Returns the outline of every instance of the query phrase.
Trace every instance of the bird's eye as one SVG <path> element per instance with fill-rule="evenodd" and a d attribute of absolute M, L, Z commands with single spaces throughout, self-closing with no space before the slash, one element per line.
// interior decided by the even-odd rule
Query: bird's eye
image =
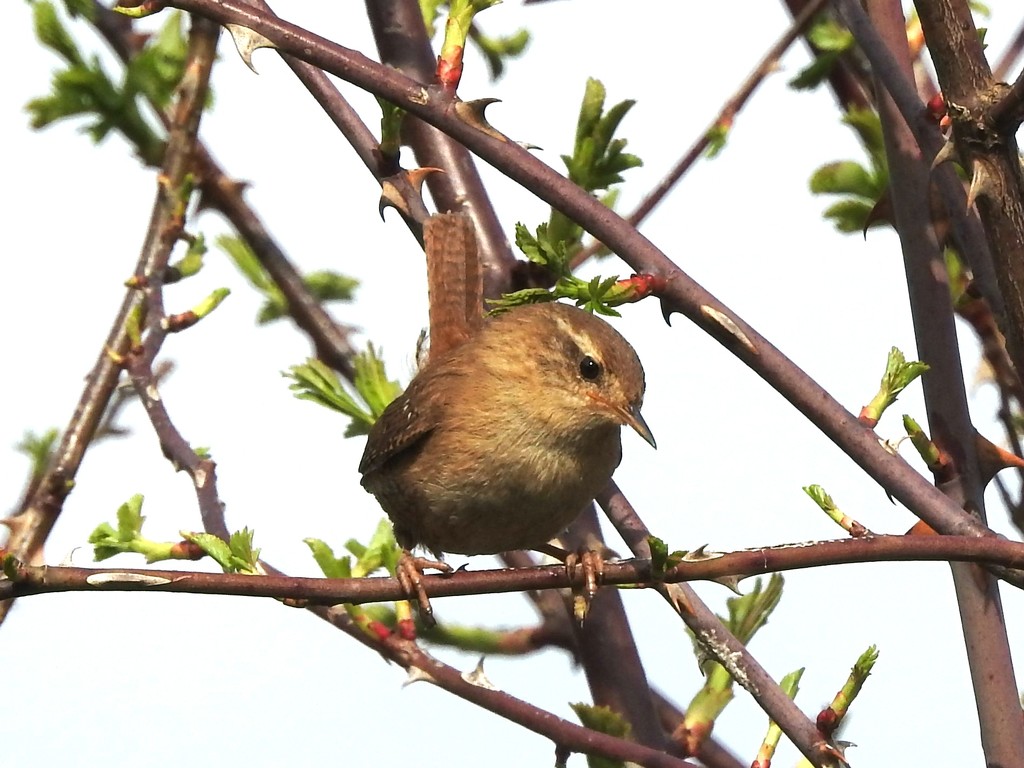
<path fill-rule="evenodd" d="M 585 356 L 580 363 L 579 368 L 580 373 L 583 378 L 589 380 L 595 380 L 600 376 L 602 369 L 601 364 L 589 356 Z"/>

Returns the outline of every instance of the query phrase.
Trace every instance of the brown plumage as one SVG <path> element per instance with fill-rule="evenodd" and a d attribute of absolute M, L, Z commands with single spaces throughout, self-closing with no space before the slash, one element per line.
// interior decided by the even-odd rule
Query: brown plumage
<path fill-rule="evenodd" d="M 621 460 L 620 427 L 627 423 L 653 445 L 653 437 L 639 413 L 645 386 L 642 366 L 630 344 L 607 323 L 580 309 L 552 303 L 519 308 L 486 321 L 481 330 L 465 343 L 427 363 L 371 429 L 359 469 L 364 487 L 375 496 L 394 523 L 397 540 L 406 550 L 421 544 L 436 553 L 484 554 L 540 546 L 559 534 L 604 486 Z"/>

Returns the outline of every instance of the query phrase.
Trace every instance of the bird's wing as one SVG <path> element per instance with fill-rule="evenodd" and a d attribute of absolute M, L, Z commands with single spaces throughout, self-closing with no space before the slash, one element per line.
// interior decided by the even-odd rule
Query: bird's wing
<path fill-rule="evenodd" d="M 362 458 L 359 465 L 359 472 L 364 475 L 371 472 L 416 446 L 434 430 L 442 404 L 433 399 L 429 400 L 419 395 L 431 374 L 422 371 L 410 384 L 408 388 L 387 407 L 370 430 Z"/>

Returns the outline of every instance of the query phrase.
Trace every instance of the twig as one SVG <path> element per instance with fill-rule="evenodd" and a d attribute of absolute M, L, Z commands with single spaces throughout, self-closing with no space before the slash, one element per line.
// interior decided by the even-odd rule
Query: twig
<path fill-rule="evenodd" d="M 472 156 L 460 143 L 410 115 L 403 122 L 403 135 L 412 146 L 420 166 L 442 168 L 446 173 L 429 175 L 426 182 L 439 212 L 466 212 L 471 218 L 477 235 L 485 298 L 496 298 L 511 289 L 511 272 L 515 259 L 508 246 L 507 239 L 476 169 Z M 433 83 L 436 58 L 427 39 L 422 10 L 417 0 L 393 0 L 393 2 L 367 2 L 367 12 L 382 62 L 396 68 L 421 84 Z"/>
<path fill-rule="evenodd" d="M 290 315 L 313 343 L 317 356 L 350 380 L 354 373 L 351 360 L 355 352 L 349 340 L 350 329 L 336 323 L 319 301 L 312 295 L 279 244 L 271 237 L 259 217 L 243 198 L 244 186 L 233 179 L 218 165 L 200 140 L 193 155 L 198 169 L 198 180 L 205 204 L 223 214 L 251 248 L 257 259 L 286 298 Z M 96 28 L 122 61 L 126 62 L 139 52 L 139 37 L 133 34 L 129 20 L 94 1 L 93 16 Z M 325 109 L 336 125 L 348 126 L 345 133 L 362 159 L 366 154 L 366 135 L 372 143 L 372 135 L 352 125 L 348 105 L 329 95 L 321 96 L 326 104 Z M 326 76 L 321 70 L 302 64 L 305 69 L 314 71 L 320 75 L 310 77 L 309 89 L 321 89 Z M 164 127 L 170 128 L 169 115 L 155 105 L 151 105 Z M 291 66 L 296 60 L 286 60 Z"/>
<path fill-rule="evenodd" d="M 812 19 L 821 9 L 828 0 L 810 0 L 799 13 L 790 26 L 768 50 L 753 71 L 746 78 L 731 98 L 727 100 L 714 120 L 670 171 L 643 199 L 640 204 L 624 219 L 635 227 L 642 223 L 687 172 L 709 145 L 716 129 L 731 127 L 735 117 L 766 77 L 776 69 L 779 60 Z M 601 250 L 602 244 L 593 241 L 573 256 L 571 265 L 574 269 Z"/>
<path fill-rule="evenodd" d="M 704 559 L 683 561 L 653 582 L 650 563 L 642 559 L 607 563 L 602 584 L 656 585 L 721 579 L 730 576 L 750 576 L 828 566 L 885 562 L 940 562 L 949 561 L 1024 567 L 1024 544 L 998 537 L 887 535 L 776 545 L 724 553 L 705 553 Z M 118 568 L 90 568 L 27 565 L 10 558 L 8 578 L 0 578 L 0 599 L 72 591 L 142 591 L 290 599 L 323 605 L 354 604 L 401 600 L 407 596 L 397 579 L 381 577 L 342 579 L 308 578 L 281 575 L 253 576 L 173 570 Z M 432 598 L 582 587 L 582 575 L 570 578 L 564 566 L 560 564 L 520 568 L 477 571 L 461 570 L 449 576 L 424 575 L 424 586 Z"/>
<path fill-rule="evenodd" d="M 163 302 L 163 277 L 172 248 L 185 228 L 183 212 L 188 200 L 183 191 L 188 183 L 187 175 L 193 170 L 199 123 L 207 97 L 210 74 L 216 55 L 219 27 L 206 19 L 194 17 L 189 44 L 189 52 L 179 90 L 179 98 L 173 110 L 164 164 L 147 245 L 155 250 L 153 270 L 138 275 L 146 301 L 146 333 L 141 349 L 130 349 L 125 357 L 127 370 L 169 460 L 189 473 L 195 486 L 204 527 L 222 537 L 229 535 L 217 493 L 213 460 L 199 457 L 173 425 L 162 398 L 158 395 L 152 365 L 167 335 L 166 318 Z"/>
<path fill-rule="evenodd" d="M 873 72 L 885 86 L 914 135 L 924 157 L 930 159 L 934 158 L 944 144 L 944 140 L 927 114 L 914 84 L 905 77 L 894 61 L 859 3 L 852 0 L 832 0 L 834 5 L 854 36 L 858 45 L 871 63 Z M 970 215 L 962 182 L 949 164 L 943 163 L 932 172 L 953 224 L 953 230 L 961 253 L 970 266 L 976 285 L 996 315 L 1005 334 L 1006 330 L 1006 306 L 1000 289 L 986 235 L 977 217 Z"/>
<path fill-rule="evenodd" d="M 985 519 L 983 490 L 975 445 L 975 432 L 970 418 L 942 252 L 932 225 L 928 200 L 930 167 L 923 162 L 916 141 L 891 98 L 884 90 L 879 105 L 890 176 L 891 200 L 902 248 L 919 355 L 931 368 L 922 381 L 932 440 L 952 458 L 956 476 L 941 486 L 955 502 Z M 1024 764 L 1024 732 L 1020 717 L 1007 716 L 1006 709 L 1018 709 L 1017 694 L 1006 627 L 995 577 L 969 564 L 952 564 L 953 577 L 977 704 L 984 751 L 989 764 Z M 905 31 L 905 21 L 900 0 L 868 0 L 868 13 L 906 79 L 912 77 L 913 67 Z"/>
<path fill-rule="evenodd" d="M 748 651 L 688 585 L 676 585 L 674 590 L 667 585 L 657 585 L 658 591 L 674 608 L 706 652 L 729 672 L 735 682 L 743 687 L 807 758 L 815 765 L 835 765 L 836 749 Z M 648 559 L 651 554 L 649 541 L 650 533 L 612 480 L 598 498 L 598 502 L 635 556 Z"/>
<path fill-rule="evenodd" d="M 918 13 L 952 125 L 952 133 L 961 162 L 972 176 L 973 197 L 989 244 L 997 282 L 1005 303 L 1006 320 L 1001 325 L 1010 355 L 1019 371 L 1024 369 L 1024 246 L 1021 237 L 1021 228 L 1024 221 L 1024 177 L 1013 133 L 993 118 L 992 114 L 1003 89 L 994 82 L 966 0 L 936 0 L 917 3 Z M 836 0 L 849 5 L 850 0 Z"/>
<path fill-rule="evenodd" d="M 114 392 L 120 372 L 119 359 L 129 348 L 128 327 L 132 315 L 142 309 L 146 301 L 140 292 L 130 288 L 97 361 L 88 377 L 86 386 L 49 468 L 12 532 L 6 548 L 18 557 L 28 559 L 41 548 L 63 508 L 64 501 L 74 484 L 74 479 L 83 457 L 94 436 Z M 180 227 L 178 194 L 191 168 L 191 159 L 209 71 L 215 53 L 208 42 L 212 36 L 214 49 L 219 27 L 207 19 L 195 19 L 188 62 L 179 90 L 172 131 L 165 153 L 160 184 L 145 243 L 136 268 L 136 274 L 161 280 Z M 0 605 L 0 623 L 5 618 L 11 606 L 9 601 Z"/>

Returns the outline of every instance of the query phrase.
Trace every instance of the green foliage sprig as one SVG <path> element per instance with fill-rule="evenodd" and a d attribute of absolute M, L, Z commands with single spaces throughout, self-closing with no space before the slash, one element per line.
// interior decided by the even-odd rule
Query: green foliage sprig
<path fill-rule="evenodd" d="M 841 55 L 854 47 L 854 38 L 848 29 L 826 15 L 821 15 L 808 30 L 807 37 L 816 55 L 811 64 L 801 70 L 788 84 L 792 87 L 799 90 L 813 89 L 822 83 L 828 76 Z"/>
<path fill-rule="evenodd" d="M 566 241 L 554 239 L 550 233 L 550 224 L 541 224 L 533 234 L 521 223 L 516 224 L 516 244 L 530 261 L 544 266 L 557 278 L 552 289 L 531 288 L 503 295 L 500 299 L 489 300 L 492 313 L 499 313 L 524 304 L 542 303 L 562 299 L 571 299 L 580 307 L 588 311 L 608 316 L 620 316 L 614 307 L 637 301 L 650 293 L 653 288 L 653 282 L 649 276 L 637 276 L 620 280 L 618 276 L 606 277 L 596 277 L 586 280 L 573 275 L 570 270 L 570 255 Z"/>
<path fill-rule="evenodd" d="M 348 416 L 351 420 L 344 433 L 346 437 L 366 434 L 383 411 L 402 391 L 401 385 L 387 377 L 383 362 L 372 344 L 364 352 L 356 356 L 353 362 L 354 370 L 353 384 L 356 397 L 349 393 L 333 370 L 319 360 L 310 357 L 305 364 L 293 366 L 282 375 L 294 381 L 290 386 L 297 398 L 312 401 Z"/>
<path fill-rule="evenodd" d="M 561 155 L 570 179 L 583 189 L 592 194 L 602 190 L 609 190 L 602 200 L 606 205 L 613 205 L 618 195 L 610 187 L 623 181 L 622 172 L 644 165 L 639 157 L 624 151 L 628 140 L 614 137 L 622 120 L 636 102 L 631 100 L 622 101 L 605 110 L 606 89 L 600 81 L 590 78 L 587 82 L 578 118 L 572 155 Z M 550 237 L 556 241 L 564 241 L 569 252 L 574 252 L 580 245 L 583 231 L 577 224 L 556 210 L 552 210 L 549 221 Z"/>
<path fill-rule="evenodd" d="M 40 435 L 30 431 L 26 432 L 21 441 L 17 444 L 16 449 L 28 457 L 31 463 L 30 473 L 33 478 L 41 478 L 45 472 L 52 456 L 60 432 L 55 428 L 51 428 Z"/>
<path fill-rule="evenodd" d="M 318 566 L 327 578 L 358 578 L 367 576 L 383 568 L 393 575 L 402 552 L 394 537 L 392 525 L 386 518 L 379 523 L 368 544 L 364 545 L 354 539 L 349 540 L 343 545 L 350 555 L 336 556 L 331 547 L 320 539 L 308 538 L 304 540 L 309 547 Z"/>
<path fill-rule="evenodd" d="M 872 110 L 851 109 L 842 120 L 855 131 L 868 154 L 869 165 L 864 165 L 855 161 L 839 161 L 826 164 L 815 171 L 810 180 L 811 193 L 839 195 L 841 199 L 825 210 L 824 217 L 832 221 L 838 231 L 847 233 L 864 231 L 868 228 L 885 223 L 885 219 L 874 215 L 888 191 L 889 177 L 880 123 L 877 113 Z"/>
<path fill-rule="evenodd" d="M 263 325 L 288 316 L 288 300 L 259 262 L 256 256 L 248 245 L 238 237 L 223 235 L 217 238 L 216 243 L 232 260 L 243 275 L 255 289 L 264 295 L 266 301 L 257 313 L 257 323 Z M 312 295 L 321 303 L 336 301 L 350 302 L 359 283 L 357 280 L 326 269 L 307 274 L 302 277 L 303 283 Z"/>
<path fill-rule="evenodd" d="M 159 165 L 163 154 L 164 138 L 162 129 L 155 127 L 143 115 L 140 101 L 146 101 L 158 108 L 167 107 L 183 73 L 187 47 L 180 13 L 171 13 L 158 32 L 150 37 L 141 51 L 130 60 L 124 68 L 122 81 L 116 84 L 95 55 L 87 57 L 81 50 L 54 5 L 46 0 L 33 3 L 34 29 L 40 42 L 59 56 L 67 66 L 53 74 L 50 94 L 31 100 L 27 106 L 32 127 L 39 130 L 61 120 L 82 116 L 93 118 L 83 129 L 98 144 L 113 130 L 122 133 L 148 165 Z M 66 3 L 70 17 L 87 16 L 92 12 L 91 4 L 75 1 Z"/>
<path fill-rule="evenodd" d="M 907 361 L 904 354 L 896 347 L 892 347 L 887 357 L 886 367 L 877 392 L 868 404 L 863 407 L 860 414 L 860 419 L 873 425 L 877 423 L 886 409 L 892 405 L 907 386 L 920 376 L 929 370 L 929 366 L 925 363 L 918 361 Z"/>
<path fill-rule="evenodd" d="M 772 574 L 766 586 L 760 578 L 756 580 L 754 588 L 745 595 L 727 600 L 728 617 L 720 617 L 727 628 L 745 646 L 766 623 L 781 599 L 784 582 L 782 575 Z M 725 667 L 715 661 L 705 660 L 702 666 L 706 681 L 687 707 L 684 728 L 695 733 L 707 732 L 732 698 L 734 681 Z M 699 658 L 707 658 L 695 637 L 694 646 Z"/>

